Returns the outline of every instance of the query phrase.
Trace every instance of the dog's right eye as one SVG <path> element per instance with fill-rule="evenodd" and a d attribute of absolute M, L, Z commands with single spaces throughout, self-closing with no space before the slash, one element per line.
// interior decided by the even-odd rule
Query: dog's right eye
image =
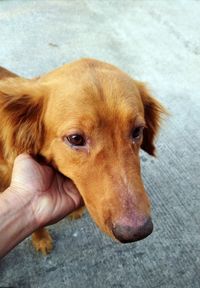
<path fill-rule="evenodd" d="M 143 135 L 143 134 L 144 127 L 142 126 L 137 126 L 139 127 L 134 128 L 132 132 L 132 139 L 135 141 L 137 141 L 141 139 Z"/>
<path fill-rule="evenodd" d="M 86 140 L 85 139 L 82 135 L 78 134 L 73 134 L 65 137 L 65 142 L 66 140 L 73 146 L 84 146 L 86 144 Z"/>

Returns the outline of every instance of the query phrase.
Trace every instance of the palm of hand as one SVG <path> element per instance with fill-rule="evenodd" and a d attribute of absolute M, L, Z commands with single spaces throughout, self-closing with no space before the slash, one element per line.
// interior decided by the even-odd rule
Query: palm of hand
<path fill-rule="evenodd" d="M 23 154 L 23 155 L 18 156 L 14 164 L 11 186 L 14 186 L 16 191 L 18 191 L 18 195 L 22 201 L 27 202 L 31 201 L 31 205 L 35 218 L 39 225 L 51 224 L 61 219 L 66 215 L 70 213 L 75 209 L 79 207 L 81 203 L 81 198 L 75 186 L 71 181 L 52 169 L 51 167 L 45 165 L 41 165 L 38 163 L 28 155 Z"/>

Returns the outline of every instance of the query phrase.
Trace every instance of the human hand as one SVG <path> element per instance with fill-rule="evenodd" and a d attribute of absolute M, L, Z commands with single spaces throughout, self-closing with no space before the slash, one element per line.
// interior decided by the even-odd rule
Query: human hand
<path fill-rule="evenodd" d="M 49 166 L 40 164 L 33 159 L 29 154 L 21 154 L 15 159 L 10 188 L 15 193 L 16 201 L 20 201 L 25 205 L 30 205 L 36 222 L 39 227 L 49 224 L 52 224 L 58 221 L 81 206 L 83 202 L 81 197 L 77 189 L 71 180 L 62 175 Z"/>

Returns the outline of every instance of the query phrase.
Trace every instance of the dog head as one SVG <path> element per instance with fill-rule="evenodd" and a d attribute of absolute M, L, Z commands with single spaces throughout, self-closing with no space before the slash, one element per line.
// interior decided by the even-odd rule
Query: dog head
<path fill-rule="evenodd" d="M 25 151 L 34 154 L 40 154 L 63 174 L 68 177 L 74 182 L 83 198 L 84 202 L 92 217 L 100 228 L 106 233 L 122 242 L 132 242 L 146 237 L 152 232 L 153 226 L 150 214 L 150 203 L 141 178 L 139 154 L 140 147 L 153 156 L 155 152 L 154 141 L 158 131 L 161 113 L 166 112 L 160 103 L 151 96 L 143 83 L 134 80 L 114 66 L 95 60 L 85 59 L 64 66 L 35 80 L 27 80 L 20 78 L 10 79 L 0 82 L 0 106 L 3 124 L 9 132 L 3 132 L 4 148 L 8 158 L 12 150 L 14 155 Z"/>

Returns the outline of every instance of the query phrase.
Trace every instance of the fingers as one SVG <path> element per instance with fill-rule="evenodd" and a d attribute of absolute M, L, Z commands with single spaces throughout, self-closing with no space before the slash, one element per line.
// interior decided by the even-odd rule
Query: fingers
<path fill-rule="evenodd" d="M 51 216 L 46 223 L 44 222 L 43 221 L 43 226 L 46 225 L 51 225 L 56 223 L 82 206 L 83 206 L 83 201 L 79 193 L 74 191 L 75 192 L 69 191 L 67 189 L 66 194 L 64 191 L 63 195 L 62 204 L 62 209 L 61 207 L 57 210 L 56 208 L 56 211 L 54 206 L 55 217 L 54 215 L 53 218 L 51 213 Z M 41 221 L 42 217 L 41 216 L 37 218 Z M 45 205 L 46 208 L 46 203 L 44 203 Z"/>
<path fill-rule="evenodd" d="M 83 205 L 83 200 L 77 188 L 71 179 L 67 178 L 64 182 L 63 184 L 63 188 L 64 190 L 69 196 L 73 201 L 74 205 L 74 210 L 78 208 Z"/>
<path fill-rule="evenodd" d="M 79 192 L 73 181 L 56 171 L 52 168 L 43 163 L 38 162 L 28 154 L 24 153 L 16 157 L 14 164 L 11 185 L 19 190 L 20 192 L 19 194 L 26 198 L 34 200 L 32 203 L 38 223 L 42 225 L 51 224 L 56 222 L 83 205 L 83 201 Z M 36 195 L 40 195 L 37 198 Z M 24 191 L 26 193 L 21 193 Z"/>

